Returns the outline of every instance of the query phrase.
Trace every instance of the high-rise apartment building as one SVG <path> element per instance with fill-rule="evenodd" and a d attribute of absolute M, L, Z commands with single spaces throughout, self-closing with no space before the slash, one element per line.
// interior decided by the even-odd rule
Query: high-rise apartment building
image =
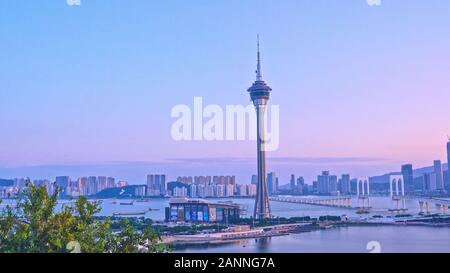
<path fill-rule="evenodd" d="M 257 185 L 253 184 L 249 184 L 251 185 L 247 185 L 247 195 L 250 196 L 256 196 L 257 192 Z"/>
<path fill-rule="evenodd" d="M 290 179 L 290 190 L 292 193 L 295 192 L 296 178 L 294 174 L 291 174 Z"/>
<path fill-rule="evenodd" d="M 96 176 L 89 176 L 87 180 L 87 195 L 95 195 L 98 191 L 98 186 L 97 181 L 98 181 Z"/>
<path fill-rule="evenodd" d="M 267 175 L 267 179 L 268 191 L 269 195 L 272 194 L 276 194 L 274 193 L 278 192 L 278 177 L 277 177 L 275 172 L 272 172 Z"/>
<path fill-rule="evenodd" d="M 65 194 L 68 187 L 70 187 L 70 177 L 68 176 L 57 176 L 55 182 L 56 186 L 61 190 L 63 194 Z"/>
<path fill-rule="evenodd" d="M 350 175 L 348 174 L 342 174 L 341 178 L 339 179 L 338 188 L 339 192 L 343 195 L 347 195 L 351 194 L 351 184 Z"/>
<path fill-rule="evenodd" d="M 107 188 L 107 177 L 105 176 L 98 176 L 97 187 L 97 191 L 99 192 Z"/>
<path fill-rule="evenodd" d="M 447 169 L 446 178 L 447 176 L 446 183 L 447 181 L 446 189 L 449 193 L 450 191 L 450 136 L 449 139 L 447 143 Z"/>
<path fill-rule="evenodd" d="M 252 175 L 251 182 L 251 184 L 255 184 L 255 186 L 258 182 L 258 175 Z"/>
<path fill-rule="evenodd" d="M 414 192 L 414 185 L 413 168 L 412 164 L 406 164 L 401 166 L 401 170 L 403 177 L 405 189 L 405 193 L 408 194 L 413 194 Z"/>
<path fill-rule="evenodd" d="M 435 160 L 434 163 L 434 172 L 436 175 L 436 190 L 442 190 L 444 189 L 443 176 L 442 165 L 440 160 Z"/>
<path fill-rule="evenodd" d="M 337 176 L 335 175 L 330 175 L 329 171 L 323 171 L 321 175 L 318 176 L 318 193 L 321 194 L 333 194 L 337 193 Z"/>
<path fill-rule="evenodd" d="M 166 194 L 166 175 L 162 174 L 158 174 L 154 175 L 153 174 L 151 175 L 147 175 L 147 191 L 146 195 L 149 196 L 157 196 Z M 190 177 L 191 179 L 191 183 L 192 181 L 192 177 Z"/>
<path fill-rule="evenodd" d="M 300 175 L 297 179 L 296 190 L 295 188 L 295 193 L 299 194 L 303 194 L 305 189 L 305 182 L 303 177 L 301 176 Z"/>

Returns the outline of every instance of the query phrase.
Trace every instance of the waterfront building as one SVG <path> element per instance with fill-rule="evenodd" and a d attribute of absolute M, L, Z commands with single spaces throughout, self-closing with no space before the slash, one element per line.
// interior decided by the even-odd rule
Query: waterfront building
<path fill-rule="evenodd" d="M 231 185 L 231 190 L 228 190 L 227 193 L 228 196 L 234 196 L 234 195 L 236 191 L 236 177 L 234 176 L 228 176 L 226 179 L 226 185 Z"/>
<path fill-rule="evenodd" d="M 216 193 L 217 191 L 214 185 L 207 185 L 205 188 L 205 195 L 202 197 L 216 197 Z"/>
<path fill-rule="evenodd" d="M 217 185 L 220 184 L 224 185 L 225 183 L 225 177 L 223 176 L 213 176 L 213 184 Z"/>
<path fill-rule="evenodd" d="M 57 176 L 55 182 L 56 186 L 61 189 L 62 193 L 65 194 L 67 190 L 67 189 L 70 185 L 70 177 L 68 176 Z"/>
<path fill-rule="evenodd" d="M 214 194 L 213 198 L 214 197 L 225 197 L 225 185 L 221 184 L 217 185 L 216 184 L 213 188 L 215 189 Z"/>
<path fill-rule="evenodd" d="M 276 194 L 274 193 L 278 192 L 278 179 L 275 172 L 272 172 L 268 174 L 267 177 L 268 193 L 271 195 L 272 194 Z"/>
<path fill-rule="evenodd" d="M 26 179 L 22 178 L 15 178 L 14 181 L 14 187 L 16 187 L 20 193 L 22 190 L 26 185 Z"/>
<path fill-rule="evenodd" d="M 112 188 L 116 187 L 115 178 L 111 177 L 107 177 L 107 188 Z"/>
<path fill-rule="evenodd" d="M 216 186 L 212 185 L 203 185 L 199 184 L 201 185 L 197 185 L 197 189 L 198 197 L 203 198 L 207 198 L 216 197 L 217 191 L 217 190 Z"/>
<path fill-rule="evenodd" d="M 433 192 L 437 190 L 437 177 L 436 173 L 432 172 L 433 173 L 427 173 L 423 174 L 424 191 L 427 192 Z"/>
<path fill-rule="evenodd" d="M 435 160 L 433 166 L 434 164 L 434 172 L 436 175 L 436 190 L 442 190 L 444 189 L 443 176 L 442 165 L 440 160 Z"/>
<path fill-rule="evenodd" d="M 206 195 L 206 189 L 207 185 L 204 185 L 200 184 L 198 185 L 197 186 L 197 196 L 201 198 L 204 198 Z"/>
<path fill-rule="evenodd" d="M 257 185 L 258 181 L 258 175 L 252 175 L 251 180 L 251 184 L 253 184 Z"/>
<path fill-rule="evenodd" d="M 324 171 L 323 170 L 322 175 L 318 175 L 318 180 L 317 178 L 318 183 L 317 186 L 317 190 L 319 194 L 325 194 L 329 193 L 329 183 L 328 181 L 329 173 L 328 171 Z"/>
<path fill-rule="evenodd" d="M 343 195 L 347 195 L 351 194 L 351 184 L 350 175 L 348 174 L 342 174 L 340 180 L 339 178 L 338 188 L 339 192 Z"/>
<path fill-rule="evenodd" d="M 191 184 L 193 183 L 193 179 L 192 176 L 185 176 L 181 177 L 179 177 L 178 176 L 177 181 L 180 182 L 187 184 Z"/>
<path fill-rule="evenodd" d="M 195 176 L 194 179 L 194 183 L 198 185 L 199 184 L 207 185 L 211 184 L 211 176 Z"/>
<path fill-rule="evenodd" d="M 87 177 L 80 177 L 79 179 L 78 177 L 77 184 L 78 190 L 80 193 L 80 194 L 85 196 L 88 195 L 88 185 L 87 187 L 88 182 L 86 181 L 88 181 Z"/>
<path fill-rule="evenodd" d="M 198 185 L 194 184 L 190 184 L 192 185 L 189 185 L 189 196 L 190 198 L 194 198 L 198 197 L 198 191 L 197 193 Z"/>
<path fill-rule="evenodd" d="M 312 191 L 315 193 L 319 192 L 318 191 L 318 181 L 313 181 L 312 184 Z"/>
<path fill-rule="evenodd" d="M 318 184 L 318 193 L 326 195 L 330 194 L 334 194 L 333 195 L 337 193 L 337 176 L 335 175 L 330 175 L 329 171 L 323 171 L 321 175 L 318 175 L 318 180 L 317 178 Z"/>
<path fill-rule="evenodd" d="M 0 198 L 5 198 L 14 197 L 18 192 L 17 193 L 17 188 L 14 186 L 7 186 L 3 185 L 5 186 L 0 186 Z"/>
<path fill-rule="evenodd" d="M 448 137 L 447 148 L 447 170 L 448 171 L 444 172 L 444 184 L 445 182 L 444 188 L 446 189 L 447 193 L 450 193 L 450 136 Z"/>
<path fill-rule="evenodd" d="M 165 194 L 167 189 L 166 182 L 166 175 L 162 174 L 150 174 L 152 175 L 147 175 L 147 191 L 146 195 L 149 196 L 156 196 Z"/>
<path fill-rule="evenodd" d="M 139 186 L 134 186 L 134 192 L 135 190 L 134 195 L 137 197 L 144 197 L 146 194 L 146 185 L 137 185 Z"/>
<path fill-rule="evenodd" d="M 188 196 L 188 192 L 186 187 L 175 187 L 173 190 L 173 196 L 176 197 L 186 197 Z"/>
<path fill-rule="evenodd" d="M 42 186 L 46 188 L 47 192 L 49 195 L 53 194 L 53 185 L 49 180 L 45 179 L 41 180 L 35 180 L 34 179 L 33 184 L 37 186 Z"/>
<path fill-rule="evenodd" d="M 94 195 L 98 192 L 97 187 L 97 177 L 93 176 L 89 176 L 87 182 L 88 186 L 87 193 L 88 191 L 88 195 Z"/>
<path fill-rule="evenodd" d="M 240 196 L 248 196 L 247 187 L 247 185 L 241 184 L 242 185 L 238 185 L 237 188 L 237 195 Z"/>
<path fill-rule="evenodd" d="M 450 191 L 450 182 L 449 171 L 444 171 L 443 174 L 443 178 L 445 182 L 445 183 L 444 187 L 448 194 Z"/>
<path fill-rule="evenodd" d="M 177 222 L 222 222 L 227 223 L 237 221 L 240 215 L 240 206 L 237 204 L 226 202 L 212 203 L 214 202 L 208 202 L 204 200 L 181 198 L 174 198 L 169 201 L 169 207 L 167 207 L 165 211 L 166 217 L 166 221 Z"/>
<path fill-rule="evenodd" d="M 247 195 L 250 196 L 256 196 L 257 192 L 257 185 L 251 184 L 252 185 L 247 185 Z"/>
<path fill-rule="evenodd" d="M 421 176 L 414 177 L 414 188 L 416 192 L 416 190 L 418 191 L 425 192 L 426 190 L 425 191 L 424 180 L 424 175 L 419 175 Z"/>
<path fill-rule="evenodd" d="M 291 174 L 290 179 L 290 183 L 289 185 L 291 194 L 292 193 L 294 193 L 295 189 L 296 178 L 294 174 Z"/>
<path fill-rule="evenodd" d="M 107 177 L 105 176 L 98 176 L 97 185 L 97 192 L 99 192 L 107 188 Z"/>
<path fill-rule="evenodd" d="M 303 194 L 305 190 L 305 185 L 304 178 L 301 176 L 300 175 L 297 179 L 297 183 L 295 191 L 295 193 L 299 194 Z"/>
<path fill-rule="evenodd" d="M 450 194 L 450 136 L 447 143 L 447 176 L 446 174 L 447 179 L 444 181 L 447 181 L 447 185 L 446 189 Z"/>
<path fill-rule="evenodd" d="M 233 197 L 235 195 L 235 191 L 236 185 L 231 184 L 227 184 L 226 186 L 225 184 L 225 196 L 228 197 Z"/>
<path fill-rule="evenodd" d="M 329 178 L 329 194 L 334 195 L 338 195 L 338 189 L 337 187 L 338 179 L 336 175 L 330 175 Z"/>
<path fill-rule="evenodd" d="M 403 178 L 405 189 L 405 193 L 408 194 L 413 194 L 414 192 L 414 185 L 413 168 L 412 164 L 406 164 L 401 166 L 401 172 L 403 176 Z"/>

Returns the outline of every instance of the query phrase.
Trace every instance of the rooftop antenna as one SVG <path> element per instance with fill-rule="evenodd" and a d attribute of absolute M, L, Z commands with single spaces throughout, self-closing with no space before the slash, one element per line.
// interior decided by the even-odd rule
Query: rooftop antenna
<path fill-rule="evenodd" d="M 258 81 L 262 81 L 262 74 L 260 58 L 260 47 L 259 38 L 259 34 L 257 34 L 257 62 L 256 79 Z"/>

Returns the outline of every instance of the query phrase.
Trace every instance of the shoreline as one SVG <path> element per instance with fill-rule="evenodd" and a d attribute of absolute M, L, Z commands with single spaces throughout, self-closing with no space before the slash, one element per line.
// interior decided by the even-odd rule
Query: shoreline
<path fill-rule="evenodd" d="M 450 228 L 450 223 L 434 223 L 416 222 L 412 223 L 396 222 L 389 222 L 383 223 L 377 222 L 375 223 L 330 223 L 329 225 L 323 224 L 325 225 L 308 226 L 312 228 L 306 230 L 304 229 L 295 229 L 285 232 L 265 233 L 256 235 L 242 236 L 227 238 L 212 236 L 215 233 L 201 235 L 168 235 L 163 237 L 163 242 L 172 245 L 200 244 L 209 243 L 223 243 L 249 239 L 272 238 L 270 237 L 288 236 L 292 234 L 297 234 L 318 231 L 349 227 L 374 227 L 381 226 L 404 227 L 410 226 L 415 227 L 444 228 Z M 284 226 L 282 225 L 276 225 L 275 227 Z M 218 235 L 226 233 L 216 233 Z"/>

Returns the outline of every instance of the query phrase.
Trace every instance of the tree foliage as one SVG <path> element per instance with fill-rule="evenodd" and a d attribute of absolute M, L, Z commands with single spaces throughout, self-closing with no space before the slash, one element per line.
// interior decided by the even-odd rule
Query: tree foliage
<path fill-rule="evenodd" d="M 161 237 L 149 226 L 138 232 L 127 219 L 122 219 L 119 223 L 119 231 L 114 231 L 111 227 L 111 220 L 107 218 L 101 221 L 95 219 L 95 215 L 102 210 L 99 202 L 89 202 L 86 197 L 81 197 L 73 204 L 58 206 L 58 191 L 51 195 L 48 194 L 46 188 L 42 186 L 34 186 L 28 179 L 27 186 L 18 198 L 14 206 L 8 205 L 0 211 L 0 252 L 27 253 L 68 252 L 79 251 L 89 253 L 104 253 L 163 252 L 168 250 L 161 242 Z"/>

